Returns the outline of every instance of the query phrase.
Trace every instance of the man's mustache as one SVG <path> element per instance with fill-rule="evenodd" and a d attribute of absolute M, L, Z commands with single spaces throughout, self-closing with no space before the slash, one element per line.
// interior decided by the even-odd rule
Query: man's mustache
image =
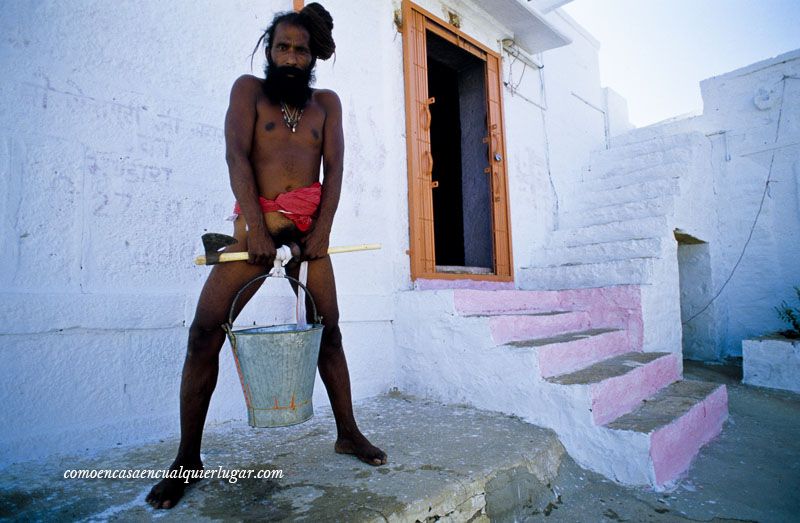
<path fill-rule="evenodd" d="M 275 70 L 279 76 L 287 77 L 291 76 L 298 77 L 304 77 L 308 75 L 308 71 L 297 67 L 291 66 L 281 66 L 275 68 Z"/>

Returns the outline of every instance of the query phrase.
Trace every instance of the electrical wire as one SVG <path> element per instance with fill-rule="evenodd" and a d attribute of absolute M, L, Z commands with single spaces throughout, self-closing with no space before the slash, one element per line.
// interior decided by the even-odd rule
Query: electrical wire
<path fill-rule="evenodd" d="M 717 292 L 705 306 L 687 320 L 681 323 L 683 326 L 688 324 L 708 309 L 721 294 L 733 277 L 745 254 L 748 246 L 751 240 L 759 218 L 762 211 L 765 199 L 769 192 L 772 170 L 775 157 L 774 150 L 771 155 L 770 163 L 759 207 L 747 238 L 740 254 L 729 275 L 723 284 Z M 793 77 L 784 76 L 781 97 L 781 104 L 779 110 L 776 132 L 774 143 L 777 143 L 779 138 L 782 117 L 783 105 L 785 98 L 786 79 Z"/>
<path fill-rule="evenodd" d="M 720 295 L 730 281 L 743 258 L 747 248 L 752 238 L 759 217 L 762 211 L 765 199 L 768 193 L 769 185 L 772 180 L 770 179 L 772 170 L 772 165 L 774 161 L 774 153 L 773 153 L 764 189 L 756 216 L 746 241 L 743 247 L 739 257 L 731 271 L 728 277 L 718 291 L 704 307 L 687 320 L 681 324 L 686 325 L 705 312 Z"/>

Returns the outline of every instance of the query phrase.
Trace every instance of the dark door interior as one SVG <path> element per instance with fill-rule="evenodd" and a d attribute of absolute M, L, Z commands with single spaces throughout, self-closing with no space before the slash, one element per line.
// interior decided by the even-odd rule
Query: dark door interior
<path fill-rule="evenodd" d="M 490 176 L 484 171 L 489 165 L 487 139 L 486 66 L 483 60 L 434 34 L 427 31 L 428 88 L 429 96 L 436 99 L 430 106 L 431 118 L 430 135 L 433 164 L 432 179 L 439 184 L 433 189 L 434 238 L 437 272 L 457 272 L 492 273 L 493 266 L 492 218 Z"/>

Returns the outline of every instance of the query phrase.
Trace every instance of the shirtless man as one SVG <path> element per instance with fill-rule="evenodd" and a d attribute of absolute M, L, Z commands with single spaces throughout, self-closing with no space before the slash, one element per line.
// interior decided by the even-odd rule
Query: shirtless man
<path fill-rule="evenodd" d="M 316 2 L 299 11 L 277 15 L 256 46 L 265 43 L 267 59 L 266 80 L 247 75 L 235 80 L 225 123 L 226 155 L 232 189 L 237 200 L 239 214 L 234 223 L 234 235 L 239 241 L 227 251 L 249 251 L 249 261 L 215 265 L 204 286 L 190 331 L 180 390 L 181 442 L 171 469 L 203 469 L 200 454 L 202 434 L 209 403 L 217 381 L 219 352 L 225 340 L 224 325 L 235 294 L 247 281 L 271 268 L 277 246 L 295 241 L 302 246 L 302 258 L 309 260 L 307 286 L 313 295 L 324 326 L 318 364 L 319 373 L 327 389 L 337 427 L 336 453 L 352 454 L 370 465 L 381 465 L 387 462 L 386 454 L 368 441 L 358 428 L 353 414 L 348 370 L 342 346 L 334 276 L 327 251 L 333 218 L 338 204 L 342 182 L 344 149 L 341 106 L 338 96 L 330 90 L 309 88 L 316 58 L 328 59 L 335 49 L 331 33 L 333 23 L 329 13 Z M 154 508 L 172 508 L 181 497 L 187 485 L 182 478 L 164 479 L 152 488 L 146 499 Z M 315 193 L 319 206 L 316 212 L 304 214 L 265 211 L 281 193 L 313 201 Z M 324 170 L 324 187 L 318 187 L 320 162 Z M 240 299 L 239 311 L 254 292 L 254 288 Z M 297 266 L 289 273 L 296 278 Z"/>

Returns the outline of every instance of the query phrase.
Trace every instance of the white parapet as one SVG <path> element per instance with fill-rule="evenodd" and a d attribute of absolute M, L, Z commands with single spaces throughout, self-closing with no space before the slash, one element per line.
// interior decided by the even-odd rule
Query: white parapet
<path fill-rule="evenodd" d="M 746 384 L 778 389 L 782 389 L 800 393 L 800 339 L 789 339 L 782 336 L 774 335 L 750 339 L 746 339 L 742 341 L 743 361 L 743 382 Z"/>

